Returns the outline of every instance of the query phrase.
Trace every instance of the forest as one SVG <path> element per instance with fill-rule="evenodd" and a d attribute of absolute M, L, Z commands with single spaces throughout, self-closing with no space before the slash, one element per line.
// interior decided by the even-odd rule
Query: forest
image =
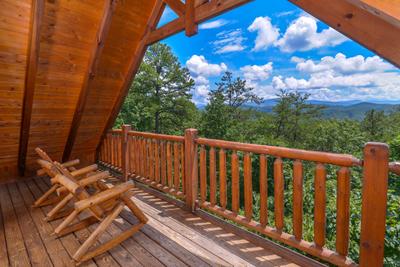
<path fill-rule="evenodd" d="M 400 108 L 386 112 L 373 109 L 366 111 L 361 119 L 332 118 L 323 115 L 324 107 L 309 103 L 310 95 L 295 91 L 281 91 L 276 94 L 277 102 L 269 113 L 254 108 L 263 101 L 246 82 L 242 77 L 236 77 L 230 72 L 225 72 L 208 95 L 208 104 L 200 110 L 192 101 L 191 92 L 194 88 L 195 84 L 187 68 L 182 66 L 170 48 L 164 44 L 155 44 L 148 48 L 143 61 L 130 89 L 114 127 L 118 128 L 123 124 L 130 124 L 135 130 L 167 134 L 182 135 L 187 128 L 195 128 L 199 130 L 199 135 L 203 137 L 249 143 L 270 145 L 349 154 L 361 159 L 364 145 L 372 141 L 387 143 L 390 147 L 390 161 L 400 161 Z M 400 177 L 391 174 L 389 178 L 389 187 L 385 249 L 385 266 L 400 266 Z M 362 173 L 360 169 L 354 168 L 351 173 L 350 220 L 350 249 L 349 256 L 357 261 L 359 246 Z M 336 174 L 337 168 L 327 168 L 327 227 L 326 231 L 327 247 L 335 247 Z M 304 239 L 313 241 L 313 179 L 314 175 L 312 166 L 304 166 Z M 292 185 L 292 163 L 286 161 L 284 166 L 285 186 L 285 230 L 291 233 Z M 255 217 L 259 211 L 257 204 L 259 197 L 259 189 L 256 185 L 253 189 L 254 209 Z M 268 191 L 273 192 L 273 181 L 272 174 L 268 173 Z M 273 208 L 273 197 L 268 197 L 268 208 Z M 257 184 L 257 173 L 253 174 L 253 184 Z M 252 163 L 255 171 L 258 164 L 256 158 Z M 271 215 L 269 219 L 272 225 L 273 219 Z"/>

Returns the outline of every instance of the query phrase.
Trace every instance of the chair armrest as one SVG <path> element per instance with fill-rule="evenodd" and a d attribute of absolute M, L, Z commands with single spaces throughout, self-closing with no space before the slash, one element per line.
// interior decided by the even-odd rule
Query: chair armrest
<path fill-rule="evenodd" d="M 92 164 L 94 165 L 90 165 L 86 167 L 82 168 L 72 172 L 71 173 L 72 176 L 76 177 L 84 175 L 97 170 L 98 168 L 97 164 Z"/>
<path fill-rule="evenodd" d="M 86 178 L 82 179 L 78 181 L 79 186 L 84 187 L 92 184 L 102 179 L 104 179 L 110 176 L 109 172 L 108 171 L 104 171 L 90 176 Z M 60 187 L 62 188 L 57 189 L 57 194 L 61 194 L 68 191 L 65 187 Z"/>
<path fill-rule="evenodd" d="M 121 195 L 134 187 L 133 182 L 129 181 L 122 184 L 120 184 L 114 187 L 107 190 L 101 192 L 86 199 L 76 202 L 74 206 L 76 211 L 81 211 L 104 202 L 108 200 L 116 197 Z"/>

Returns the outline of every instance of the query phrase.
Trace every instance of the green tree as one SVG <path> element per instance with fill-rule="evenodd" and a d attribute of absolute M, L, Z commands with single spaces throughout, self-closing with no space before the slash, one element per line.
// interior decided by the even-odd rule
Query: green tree
<path fill-rule="evenodd" d="M 168 133 L 174 132 L 187 121 L 192 119 L 187 117 L 193 114 L 187 111 L 190 104 L 191 97 L 190 90 L 194 87 L 194 82 L 189 73 L 188 69 L 181 66 L 177 58 L 172 52 L 171 48 L 164 44 L 158 43 L 149 47 L 147 51 L 126 99 L 120 115 L 119 122 L 135 124 L 142 130 L 151 130 L 157 133 L 163 132 Z"/>
<path fill-rule="evenodd" d="M 365 116 L 361 124 L 364 131 L 367 135 L 369 141 L 381 141 L 384 133 L 385 120 L 385 116 L 384 111 L 378 111 L 374 109 L 371 109 L 365 113 Z"/>

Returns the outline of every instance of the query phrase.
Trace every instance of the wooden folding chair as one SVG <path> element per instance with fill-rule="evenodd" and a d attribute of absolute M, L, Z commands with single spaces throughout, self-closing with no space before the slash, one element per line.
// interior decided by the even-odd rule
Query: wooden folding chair
<path fill-rule="evenodd" d="M 54 207 L 47 213 L 45 220 L 49 221 L 57 219 L 64 217 L 68 215 L 72 212 L 72 209 L 66 208 L 68 203 L 73 199 L 73 195 L 61 184 L 55 178 L 60 172 L 54 162 L 50 162 L 42 160 L 37 160 L 38 164 L 47 172 L 52 179 L 51 179 L 53 186 L 46 192 L 53 192 L 57 194 L 58 198 L 58 203 L 55 203 Z M 110 177 L 109 171 L 97 172 L 98 173 L 92 172 L 97 169 L 97 165 L 92 165 L 85 168 L 72 172 L 65 169 L 68 173 L 68 175 L 72 177 L 78 181 L 79 186 L 89 189 L 93 191 L 99 191 L 100 189 L 96 183 L 102 179 L 105 179 Z M 81 179 L 80 173 L 90 173 L 85 177 Z M 79 180 L 76 178 L 80 178 Z"/>
<path fill-rule="evenodd" d="M 73 210 L 53 232 L 59 237 L 63 236 L 89 226 L 94 223 L 100 222 L 97 227 L 75 253 L 72 258 L 79 264 L 105 252 L 119 244 L 131 236 L 141 228 L 148 220 L 144 213 L 139 209 L 129 196 L 129 192 L 134 186 L 131 181 L 127 182 L 108 188 L 105 184 L 100 182 L 104 190 L 91 196 L 84 187 L 80 186 L 78 181 L 59 163 L 55 163 L 58 173 L 51 181 L 56 182 L 64 186 L 74 198 L 79 199 L 74 205 Z M 137 217 L 139 223 L 133 226 L 116 237 L 98 246 L 94 249 L 90 251 L 89 250 L 115 219 L 121 213 L 125 206 Z M 75 223 L 72 223 L 79 218 L 78 216 L 84 212 L 88 212 L 92 215 Z"/>
<path fill-rule="evenodd" d="M 60 201 L 64 197 L 55 195 L 56 191 L 59 187 L 59 185 L 55 184 L 46 192 L 42 196 L 36 200 L 32 206 L 35 208 L 54 204 Z M 37 176 L 42 176 L 46 174 L 51 177 L 55 177 L 55 173 L 52 170 L 52 165 L 53 161 L 41 148 L 34 149 L 41 159 L 38 160 L 38 162 L 41 167 L 37 172 Z M 76 170 L 74 166 L 75 166 L 81 162 L 77 159 L 69 161 L 62 164 L 63 167 L 67 168 L 72 171 L 72 175 L 78 178 L 82 177 L 87 174 L 97 170 L 97 165 L 95 164 Z"/>

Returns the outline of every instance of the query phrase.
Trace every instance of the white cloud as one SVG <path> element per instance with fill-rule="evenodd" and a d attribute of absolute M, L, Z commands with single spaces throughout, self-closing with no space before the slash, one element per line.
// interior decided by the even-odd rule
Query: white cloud
<path fill-rule="evenodd" d="M 340 44 L 348 40 L 345 36 L 335 30 L 331 28 L 325 29 L 318 33 L 317 21 L 315 18 L 308 16 L 302 16 L 297 19 L 291 23 L 291 24 L 286 30 L 282 38 L 281 38 L 274 44 L 279 47 L 282 52 L 307 51 L 316 48 L 327 46 L 335 46 Z"/>
<path fill-rule="evenodd" d="M 258 51 L 265 50 L 276 43 L 278 39 L 279 35 L 279 29 L 276 27 L 272 25 L 271 20 L 269 17 L 257 17 L 253 22 L 248 28 L 248 31 L 253 32 L 257 32 L 257 36 L 255 41 L 255 45 L 253 49 L 252 50 L 254 51 Z"/>
<path fill-rule="evenodd" d="M 220 54 L 238 51 L 242 51 L 247 47 L 243 45 L 243 42 L 247 39 L 243 37 L 243 33 L 241 29 L 234 29 L 236 30 L 223 31 L 219 33 L 215 36 L 219 39 L 211 43 L 214 45 L 216 54 Z"/>
<path fill-rule="evenodd" d="M 221 27 L 228 24 L 229 22 L 228 20 L 222 19 L 218 19 L 213 21 L 203 23 L 199 25 L 199 28 L 202 29 L 213 29 Z"/>
<path fill-rule="evenodd" d="M 276 13 L 276 17 L 283 17 L 291 15 L 295 13 L 295 11 L 293 10 L 291 11 L 287 11 L 281 12 L 277 14 Z"/>
<path fill-rule="evenodd" d="M 203 104 L 207 103 L 208 94 L 210 90 L 210 82 L 208 78 L 215 76 L 219 76 L 228 69 L 225 63 L 215 64 L 209 63 L 203 55 L 193 55 L 186 63 L 186 67 L 190 70 L 191 75 L 195 82 L 195 86 L 193 94 L 193 101 L 197 104 Z"/>
<path fill-rule="evenodd" d="M 264 80 L 268 79 L 272 72 L 273 68 L 272 64 L 274 63 L 270 62 L 264 65 L 247 65 L 240 68 L 240 69 L 243 73 L 244 78 L 247 80 L 251 81 L 260 80 Z"/>
<path fill-rule="evenodd" d="M 334 100 L 341 100 L 358 99 L 362 100 L 375 99 L 391 99 L 395 95 L 400 95 L 400 72 L 396 70 L 393 66 L 376 56 L 366 58 L 360 55 L 348 58 L 343 54 L 339 53 L 334 57 L 325 57 L 318 61 L 308 60 L 297 58 L 291 60 L 296 63 L 296 68 L 301 74 L 307 76 L 302 78 L 277 76 L 273 77 L 272 82 L 273 89 L 302 90 L 311 93 L 313 99 Z"/>
<path fill-rule="evenodd" d="M 291 23 L 282 36 L 280 35 L 278 27 L 272 25 L 270 17 L 257 17 L 248 28 L 248 31 L 253 32 L 257 31 L 257 35 L 254 46 L 252 50 L 257 51 L 265 50 L 272 46 L 277 47 L 283 52 L 290 53 L 296 51 L 306 51 L 317 48 L 328 46 L 336 46 L 348 40 L 344 35 L 331 28 L 325 29 L 319 32 L 316 19 L 310 16 L 302 15 Z"/>
<path fill-rule="evenodd" d="M 312 60 L 306 60 L 298 59 L 298 62 L 291 60 L 297 63 L 296 68 L 300 71 L 309 73 L 313 73 L 318 72 L 327 71 L 331 70 L 343 74 L 347 74 L 364 72 L 385 71 L 394 69 L 392 65 L 383 61 L 380 57 L 376 56 L 366 58 L 360 54 L 356 56 L 347 58 L 344 54 L 339 53 L 334 57 L 328 56 L 323 58 L 317 63 Z"/>
<path fill-rule="evenodd" d="M 196 76 L 202 76 L 206 77 L 213 76 L 217 76 L 221 74 L 223 72 L 227 70 L 227 66 L 223 63 L 219 64 L 212 64 L 207 61 L 204 56 L 200 55 L 193 55 L 186 63 L 186 65 L 190 72 Z"/>

